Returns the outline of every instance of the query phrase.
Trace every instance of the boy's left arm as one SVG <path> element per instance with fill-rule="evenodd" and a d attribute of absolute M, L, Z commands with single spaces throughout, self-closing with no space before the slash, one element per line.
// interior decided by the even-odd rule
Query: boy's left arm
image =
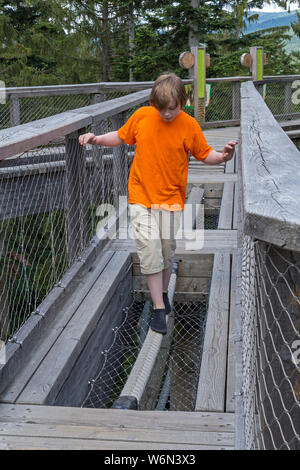
<path fill-rule="evenodd" d="M 203 161 L 205 163 L 211 165 L 216 165 L 222 163 L 223 163 L 229 160 L 233 157 L 235 149 L 235 145 L 239 143 L 235 140 L 233 140 L 229 142 L 224 146 L 222 153 L 211 150 L 211 151 L 208 155 Z"/>

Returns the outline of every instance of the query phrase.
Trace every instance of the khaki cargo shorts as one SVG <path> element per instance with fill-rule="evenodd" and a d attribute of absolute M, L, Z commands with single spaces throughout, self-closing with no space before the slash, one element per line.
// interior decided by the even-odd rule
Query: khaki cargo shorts
<path fill-rule="evenodd" d="M 169 267 L 173 262 L 176 246 L 176 234 L 179 229 L 182 211 L 169 211 L 162 209 L 148 209 L 138 204 L 129 204 L 129 210 L 130 220 L 136 244 L 137 252 L 140 262 L 140 266 L 142 274 L 153 274 L 161 271 Z"/>

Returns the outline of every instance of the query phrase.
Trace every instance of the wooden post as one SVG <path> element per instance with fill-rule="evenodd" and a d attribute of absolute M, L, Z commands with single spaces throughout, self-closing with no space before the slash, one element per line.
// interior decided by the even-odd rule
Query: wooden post
<path fill-rule="evenodd" d="M 250 69 L 252 73 L 252 77 L 253 81 L 259 80 L 263 80 L 264 68 L 264 58 L 263 47 L 257 47 L 255 46 L 250 48 L 250 54 L 252 58 L 252 63 Z M 257 89 L 261 96 L 263 96 L 263 85 L 259 85 L 258 84 Z"/>
<path fill-rule="evenodd" d="M 10 99 L 10 116 L 11 126 L 13 127 L 21 124 L 20 119 L 20 111 L 19 98 L 18 98 L 11 96 Z"/>
<path fill-rule="evenodd" d="M 119 196 L 125 196 L 127 193 L 128 169 L 128 156 L 127 147 L 125 144 L 120 146 L 113 148 L 113 177 L 114 199 L 114 206 L 117 214 L 119 207 Z M 112 117 L 112 121 L 113 129 L 117 130 L 125 123 L 126 113 L 122 112 Z"/>
<path fill-rule="evenodd" d="M 91 104 L 95 104 L 106 101 L 106 95 L 107 94 L 99 92 L 101 93 L 92 93 L 90 96 Z"/>
<path fill-rule="evenodd" d="M 201 126 L 205 121 L 205 113 L 206 73 L 206 49 L 205 45 L 200 47 L 192 47 L 191 50 L 193 54 L 195 59 L 194 68 L 194 116 Z"/>
<path fill-rule="evenodd" d="M 252 63 L 250 69 L 252 73 L 252 78 L 254 81 L 257 80 L 263 80 L 264 68 L 264 58 L 263 47 L 259 47 L 255 46 L 250 48 L 250 54 L 252 59 Z"/>
<path fill-rule="evenodd" d="M 284 86 L 285 92 L 285 96 L 284 113 L 287 115 L 291 113 L 291 106 L 292 92 L 291 88 L 292 82 L 286 82 Z"/>
<path fill-rule="evenodd" d="M 232 118 L 233 120 L 240 119 L 240 82 L 232 82 Z"/>
<path fill-rule="evenodd" d="M 69 264 L 72 264 L 79 253 L 86 245 L 87 241 L 88 231 L 87 206 L 86 173 L 85 154 L 78 141 L 79 135 L 85 130 L 78 130 L 66 136 L 66 189 L 67 231 L 68 255 Z"/>
<path fill-rule="evenodd" d="M 93 146 L 92 150 L 93 166 L 93 200 L 92 202 L 93 208 L 98 206 L 100 204 L 105 202 L 105 195 L 106 193 L 105 188 L 107 185 L 107 181 L 105 181 L 105 165 L 103 159 L 104 152 L 102 146 Z M 91 132 L 97 135 L 101 135 L 107 132 L 107 125 L 106 120 L 100 120 L 91 125 Z M 102 92 L 97 93 L 90 94 L 91 104 L 97 104 L 106 101 L 106 94 Z"/>

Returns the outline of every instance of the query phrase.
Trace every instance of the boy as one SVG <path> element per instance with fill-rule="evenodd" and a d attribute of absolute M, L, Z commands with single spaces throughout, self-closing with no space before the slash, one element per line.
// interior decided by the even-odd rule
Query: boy
<path fill-rule="evenodd" d="M 216 152 L 207 144 L 201 129 L 196 120 L 182 111 L 187 99 L 184 85 L 181 79 L 172 73 L 163 73 L 154 83 L 150 97 L 150 105 L 139 108 L 119 130 L 98 136 L 91 133 L 84 134 L 79 137 L 80 144 L 84 146 L 88 143 L 106 146 L 117 146 L 126 143 L 130 145 L 136 144 L 136 151 L 130 172 L 128 186 L 130 218 L 136 242 L 142 274 L 146 275 L 148 285 L 153 303 L 154 314 L 150 325 L 153 330 L 163 334 L 167 332 L 165 316 L 170 313 L 171 309 L 167 293 L 176 245 L 175 237 L 179 226 L 181 213 L 185 203 L 188 169 L 189 152 L 197 159 L 211 165 L 222 163 L 233 158 L 236 141 L 230 141 L 224 148 L 222 153 Z"/>

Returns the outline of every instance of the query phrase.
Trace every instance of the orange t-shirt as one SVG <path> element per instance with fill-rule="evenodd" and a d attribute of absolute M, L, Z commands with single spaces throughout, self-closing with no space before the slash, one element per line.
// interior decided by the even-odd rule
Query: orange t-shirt
<path fill-rule="evenodd" d="M 128 202 L 132 204 L 139 204 L 149 208 L 154 206 L 169 210 L 183 210 L 186 196 L 186 192 L 188 172 L 188 158 L 189 152 L 198 160 L 204 160 L 212 149 L 207 143 L 200 127 L 196 120 L 181 110 L 171 123 L 164 121 L 155 107 L 151 106 L 144 106 L 137 110 L 118 131 L 119 137 L 126 143 L 130 145 L 136 144 L 136 150 L 129 176 L 128 187 L 129 196 Z"/>

